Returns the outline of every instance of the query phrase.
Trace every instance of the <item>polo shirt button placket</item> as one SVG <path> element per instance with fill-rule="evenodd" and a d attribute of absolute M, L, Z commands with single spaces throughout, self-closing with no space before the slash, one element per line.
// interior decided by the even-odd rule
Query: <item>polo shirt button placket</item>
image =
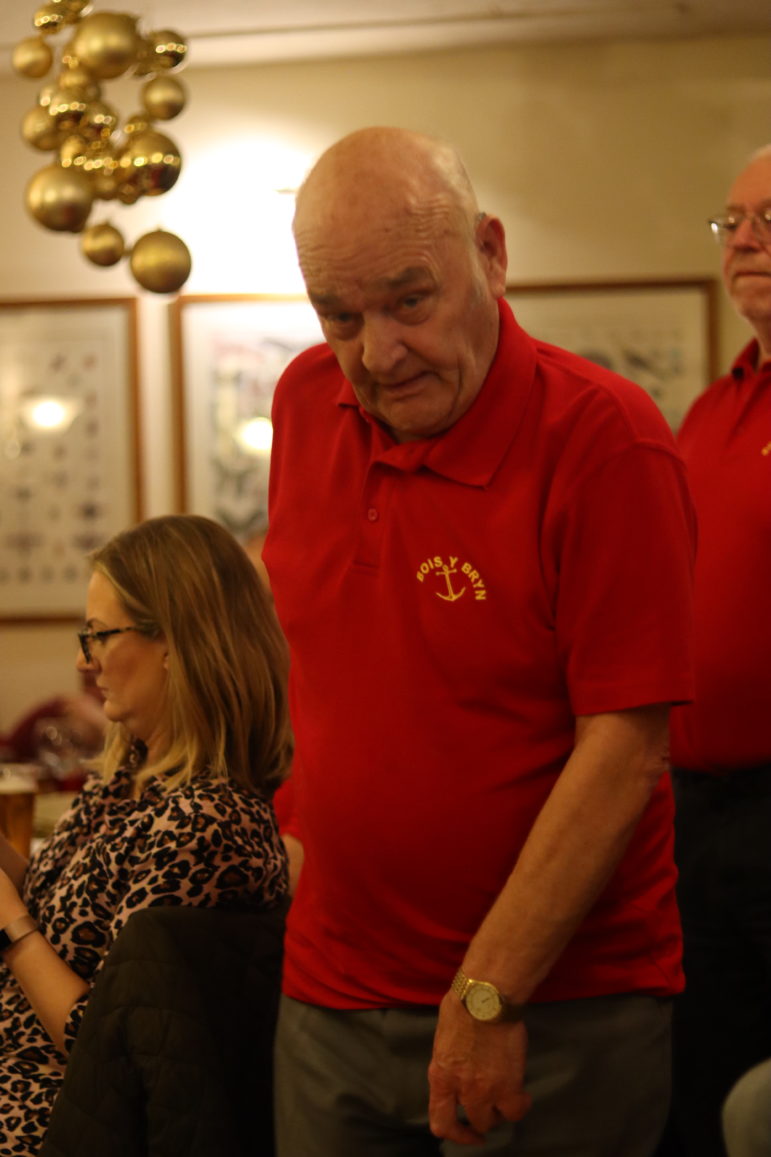
<path fill-rule="evenodd" d="M 361 509 L 361 518 L 359 540 L 356 553 L 356 562 L 367 567 L 377 567 L 380 561 L 381 541 L 384 527 L 382 502 L 378 502 L 378 498 L 382 498 L 382 494 L 371 493 L 364 496 L 364 503 Z M 370 489 L 377 490 L 375 486 Z"/>
<path fill-rule="evenodd" d="M 358 564 L 370 568 L 379 567 L 382 547 L 382 540 L 387 520 L 386 515 L 391 481 L 386 475 L 379 463 L 375 462 L 370 465 L 362 496 L 362 503 L 359 509 L 359 538 L 355 557 Z"/>

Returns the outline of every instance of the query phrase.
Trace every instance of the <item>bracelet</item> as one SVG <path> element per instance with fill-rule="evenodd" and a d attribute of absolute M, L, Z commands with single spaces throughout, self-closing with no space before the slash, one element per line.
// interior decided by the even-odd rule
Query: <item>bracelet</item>
<path fill-rule="evenodd" d="M 25 937 L 38 930 L 38 924 L 31 915 L 25 914 L 12 921 L 0 930 L 0 954 Z"/>

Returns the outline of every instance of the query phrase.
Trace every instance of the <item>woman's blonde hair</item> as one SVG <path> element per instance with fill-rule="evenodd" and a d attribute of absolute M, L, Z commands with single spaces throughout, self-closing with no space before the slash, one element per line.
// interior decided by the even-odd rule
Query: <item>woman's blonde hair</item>
<path fill-rule="evenodd" d="M 270 795 L 287 773 L 292 747 L 286 692 L 288 653 L 270 599 L 246 553 L 231 534 L 213 520 L 193 515 L 173 515 L 150 519 L 114 537 L 90 556 L 93 569 L 110 581 L 132 622 L 149 637 L 164 637 L 168 650 L 168 679 L 165 708 L 168 745 L 162 757 L 140 771 L 138 779 L 160 776 L 169 790 L 200 776 L 232 779 L 247 788 Z M 134 739 L 120 723 L 109 726 L 100 770 L 107 779 L 127 760 Z"/>

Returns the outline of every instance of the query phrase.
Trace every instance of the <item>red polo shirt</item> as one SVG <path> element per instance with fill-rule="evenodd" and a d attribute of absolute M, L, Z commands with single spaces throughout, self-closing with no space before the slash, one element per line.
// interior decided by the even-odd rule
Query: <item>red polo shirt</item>
<path fill-rule="evenodd" d="M 731 369 L 695 401 L 684 421 L 678 440 L 686 465 L 699 523 L 699 546 L 695 570 L 694 627 L 695 694 L 693 703 L 672 713 L 672 758 L 676 766 L 712 772 L 771 764 L 771 727 L 769 723 L 769 657 L 771 653 L 771 600 L 768 588 L 771 574 L 771 360 L 756 370 L 758 343 L 754 340 L 741 354 Z"/>
<path fill-rule="evenodd" d="M 280 618 L 291 647 L 291 699 L 297 746 L 293 782 L 306 858 L 286 937 L 285 992 L 301 1000 L 341 1008 L 438 1003 L 474 932 L 514 866 L 519 850 L 573 746 L 575 716 L 690 697 L 688 644 L 692 519 L 682 466 L 664 420 L 641 389 L 575 356 L 529 339 L 502 302 L 500 348 L 482 389 L 466 415 L 440 437 L 399 444 L 359 407 L 330 350 L 321 346 L 299 356 L 278 384 L 274 412 L 270 531 L 265 553 Z M 673 892 L 670 788 L 661 783 L 613 880 L 534 998 L 553 999 L 635 990 L 668 993 L 681 987 L 679 927 Z"/>

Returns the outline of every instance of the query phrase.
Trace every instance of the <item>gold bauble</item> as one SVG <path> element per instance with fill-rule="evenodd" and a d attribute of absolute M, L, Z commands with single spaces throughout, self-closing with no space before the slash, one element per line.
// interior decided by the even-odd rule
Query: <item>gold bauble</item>
<path fill-rule="evenodd" d="M 95 100 L 89 102 L 79 124 L 79 132 L 90 140 L 104 139 L 109 138 L 117 126 L 118 122 L 118 114 L 112 106 L 101 100 Z"/>
<path fill-rule="evenodd" d="M 81 19 L 82 14 L 90 5 L 90 0 L 50 0 L 50 2 L 55 4 L 63 9 L 65 13 L 65 22 L 70 24 L 75 23 Z"/>
<path fill-rule="evenodd" d="M 33 18 L 33 25 L 40 32 L 45 35 L 53 34 L 59 31 L 65 21 L 65 13 L 61 8 L 54 4 L 46 4 L 37 11 Z"/>
<path fill-rule="evenodd" d="M 116 195 L 124 204 L 132 205 L 138 201 L 143 193 L 144 178 L 141 169 L 133 167 L 133 158 L 129 152 L 132 136 L 121 150 L 116 152 L 116 160 L 115 179 L 117 187 Z"/>
<path fill-rule="evenodd" d="M 132 134 L 120 158 L 122 176 L 128 184 L 137 183 L 142 194 L 151 196 L 160 195 L 171 189 L 178 179 L 182 162 L 176 144 L 166 135 L 153 130 L 148 130 L 144 132 Z"/>
<path fill-rule="evenodd" d="M 132 114 L 124 123 L 122 127 L 124 133 L 127 137 L 147 131 L 150 127 L 151 122 L 147 111 L 140 111 Z"/>
<path fill-rule="evenodd" d="M 108 223 L 100 223 L 89 227 L 83 233 L 81 239 L 81 249 L 85 257 L 94 264 L 104 267 L 112 266 L 122 259 L 125 251 L 125 244 L 123 236 L 118 229 Z"/>
<path fill-rule="evenodd" d="M 147 76 L 155 72 L 158 67 L 153 58 L 154 47 L 148 39 L 140 36 L 140 42 L 136 56 L 136 62 L 133 71 L 134 76 L 140 78 Z"/>
<path fill-rule="evenodd" d="M 59 162 L 63 168 L 76 167 L 85 167 L 88 145 L 84 137 L 77 134 L 73 134 L 65 138 L 59 149 Z"/>
<path fill-rule="evenodd" d="M 86 69 L 75 62 L 64 66 L 59 74 L 57 82 L 60 89 L 76 88 L 82 90 L 89 100 L 96 100 L 101 98 L 101 87 Z"/>
<path fill-rule="evenodd" d="M 143 236 L 134 244 L 130 259 L 131 272 L 140 286 L 154 293 L 175 293 L 184 283 L 190 274 L 192 262 L 190 253 L 184 242 L 176 235 L 161 230 L 157 230 Z"/>
<path fill-rule="evenodd" d="M 41 36 L 25 38 L 14 48 L 12 62 L 15 71 L 21 75 L 33 78 L 41 78 L 47 74 L 53 62 L 53 53 L 49 45 Z"/>
<path fill-rule="evenodd" d="M 61 135 L 54 124 L 45 108 L 35 106 L 28 111 L 23 118 L 21 131 L 23 139 L 32 147 L 47 151 L 57 148 L 61 140 Z"/>
<path fill-rule="evenodd" d="M 113 200 L 117 198 L 119 186 L 116 178 L 113 172 L 102 171 L 94 173 L 91 178 L 94 189 L 94 195 L 96 199 L 107 201 Z"/>
<path fill-rule="evenodd" d="M 48 114 L 56 127 L 63 133 L 69 133 L 77 130 L 88 106 L 87 96 L 83 90 L 74 88 L 58 89 L 52 94 L 47 108 Z"/>
<path fill-rule="evenodd" d="M 79 232 L 86 223 L 93 201 L 93 188 L 87 176 L 77 167 L 62 168 L 59 164 L 51 164 L 34 175 L 26 187 L 25 201 L 27 209 L 38 222 L 50 230 Z"/>
<path fill-rule="evenodd" d="M 169 30 L 161 30 L 150 33 L 148 40 L 150 45 L 152 64 L 152 69 L 162 69 L 168 71 L 181 65 L 185 60 L 188 48 L 187 42 L 176 32 Z"/>
<path fill-rule="evenodd" d="M 102 200 L 113 200 L 118 194 L 118 161 L 111 143 L 105 140 L 100 140 L 89 144 L 84 165 L 84 170 L 88 175 L 93 187 L 95 197 Z"/>
<path fill-rule="evenodd" d="M 151 118 L 163 120 L 170 120 L 179 114 L 185 106 L 187 94 L 184 85 L 177 79 L 168 75 L 158 75 L 146 83 L 142 89 L 142 97 L 144 106 Z"/>
<path fill-rule="evenodd" d="M 116 196 L 123 204 L 132 205 L 136 203 L 142 195 L 142 190 L 137 180 L 129 182 L 123 180 L 116 173 Z"/>
<path fill-rule="evenodd" d="M 96 77 L 102 79 L 114 78 L 122 74 L 134 63 L 140 43 L 140 38 L 136 28 L 136 17 L 124 13 L 96 12 L 82 18 L 76 28 L 70 47 L 73 55 L 78 59 L 79 63 Z"/>
<path fill-rule="evenodd" d="M 53 84 L 48 84 L 41 89 L 38 94 L 38 103 L 41 108 L 48 110 L 52 97 L 60 90 L 58 86 Z"/>

